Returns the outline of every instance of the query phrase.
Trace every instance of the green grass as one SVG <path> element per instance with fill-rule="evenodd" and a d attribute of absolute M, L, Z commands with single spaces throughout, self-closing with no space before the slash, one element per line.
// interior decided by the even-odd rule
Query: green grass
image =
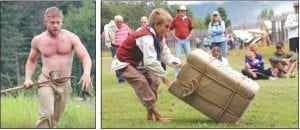
<path fill-rule="evenodd" d="M 172 122 L 168 123 L 164 123 L 146 120 L 146 111 L 139 101 L 134 91 L 129 84 L 118 84 L 113 71 L 110 69 L 111 61 L 110 52 L 103 53 L 102 62 L 102 106 L 101 113 L 102 117 L 101 124 L 101 128 L 299 128 L 298 119 L 298 79 L 287 79 L 265 80 L 260 80 L 256 82 L 260 85 L 260 90 L 252 101 L 242 117 L 240 122 L 232 124 L 218 123 L 214 122 L 203 114 L 177 98 L 168 92 L 166 85 L 161 84 L 159 89 L 158 100 L 156 104 L 163 115 L 172 118 Z M 234 50 L 229 52 L 227 58 L 231 67 L 239 71 L 244 67 L 244 56 L 247 50 Z M 266 49 L 260 49 L 259 52 L 263 54 L 266 63 L 265 68 L 270 67 L 268 56 L 275 50 L 273 46 Z M 173 68 L 168 68 L 168 75 L 171 80 L 175 80 Z"/>
<path fill-rule="evenodd" d="M 38 115 L 39 110 L 38 100 L 36 95 L 31 95 L 23 91 L 16 97 L 8 96 L 10 95 L 1 97 L 1 128 L 34 128 Z M 68 100 L 66 108 L 64 113 L 60 119 L 57 127 L 60 128 L 96 128 L 95 123 L 96 125 L 95 116 L 95 99 L 91 98 L 87 99 L 85 102 L 81 101 L 74 97 Z"/>

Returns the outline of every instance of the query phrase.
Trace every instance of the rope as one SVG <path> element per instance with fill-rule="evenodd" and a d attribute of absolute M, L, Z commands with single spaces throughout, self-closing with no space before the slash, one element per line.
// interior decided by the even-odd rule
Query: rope
<path fill-rule="evenodd" d="M 177 81 L 184 86 L 184 90 L 186 90 L 182 96 L 185 99 L 191 96 L 192 94 L 197 93 L 198 93 L 199 96 L 208 101 L 212 103 L 222 109 L 222 112 L 219 113 L 216 119 L 217 123 L 219 121 L 226 111 L 234 116 L 234 117 L 239 118 L 240 116 L 229 110 L 228 111 L 228 107 L 231 102 L 234 95 L 237 94 L 246 99 L 246 100 L 250 100 L 248 97 L 238 92 L 237 90 L 240 88 L 242 81 L 246 79 L 246 77 L 244 77 L 238 82 L 237 87 L 234 88 L 234 89 L 220 82 L 216 79 L 207 74 L 206 70 L 207 70 L 209 64 L 216 59 L 211 59 L 204 67 L 204 69 L 199 68 L 189 63 L 186 63 L 192 68 L 196 70 L 201 73 L 198 80 L 196 79 L 191 79 L 190 84 L 187 84 L 178 79 Z M 233 92 L 231 94 L 231 95 L 225 106 L 223 106 L 217 103 L 213 100 L 206 96 L 202 94 L 201 93 L 199 87 L 196 86 L 199 86 L 203 76 L 205 76 L 215 81 L 219 84 Z"/>
<path fill-rule="evenodd" d="M 232 100 L 233 96 L 237 93 L 237 91 L 240 87 L 241 86 L 241 82 L 247 78 L 245 76 L 244 78 L 240 80 L 237 86 L 231 94 L 230 98 L 229 99 L 221 113 L 219 113 L 219 115 L 217 117 L 217 123 L 219 121 L 224 114 Z M 238 117 L 239 119 L 239 116 Z"/>

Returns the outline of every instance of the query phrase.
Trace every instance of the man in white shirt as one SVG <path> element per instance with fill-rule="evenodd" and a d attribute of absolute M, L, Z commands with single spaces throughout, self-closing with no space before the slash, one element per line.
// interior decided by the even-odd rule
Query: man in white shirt
<path fill-rule="evenodd" d="M 298 32 L 299 24 L 298 26 L 299 18 L 299 4 L 300 3 L 296 2 L 293 4 L 294 10 L 294 12 L 289 14 L 287 17 L 285 24 L 288 32 L 289 45 L 289 49 L 290 51 L 297 52 L 298 54 L 299 48 L 298 50 L 299 46 L 299 30 Z"/>

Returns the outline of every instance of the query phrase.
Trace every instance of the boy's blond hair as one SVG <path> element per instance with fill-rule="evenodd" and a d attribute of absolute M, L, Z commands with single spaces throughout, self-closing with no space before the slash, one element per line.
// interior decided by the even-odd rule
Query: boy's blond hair
<path fill-rule="evenodd" d="M 55 7 L 51 7 L 47 8 L 44 14 L 44 19 L 46 19 L 50 17 L 53 18 L 54 17 L 58 17 L 63 18 L 63 14 L 61 10 L 59 8 Z"/>
<path fill-rule="evenodd" d="M 156 8 L 158 9 L 154 9 L 151 13 L 149 17 L 149 23 L 152 27 L 156 24 L 160 25 L 166 22 L 166 21 L 171 22 L 173 20 L 171 15 L 168 12 L 161 8 Z"/>

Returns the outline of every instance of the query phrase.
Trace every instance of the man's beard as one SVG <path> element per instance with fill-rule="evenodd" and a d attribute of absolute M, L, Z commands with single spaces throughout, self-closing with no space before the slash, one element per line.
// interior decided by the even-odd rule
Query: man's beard
<path fill-rule="evenodd" d="M 60 31 L 60 29 L 51 29 L 53 30 L 48 30 L 48 32 L 52 35 L 57 35 Z"/>

